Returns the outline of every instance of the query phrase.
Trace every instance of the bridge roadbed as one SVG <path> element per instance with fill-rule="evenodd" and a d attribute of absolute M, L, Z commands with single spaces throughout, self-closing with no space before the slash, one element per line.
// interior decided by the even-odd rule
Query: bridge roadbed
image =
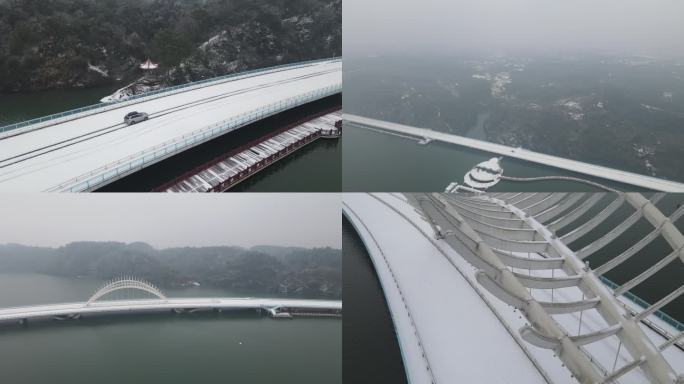
<path fill-rule="evenodd" d="M 376 194 L 344 193 L 343 198 L 343 210 L 364 242 L 381 282 L 394 323 L 405 364 L 412 383 L 429 383 L 423 375 L 426 370 L 415 339 L 418 335 L 436 382 L 508 382 L 513 371 L 517 381 L 577 384 L 576 380 L 550 349 L 537 348 L 523 340 L 518 330 L 528 322 L 516 309 L 491 294 L 476 281 L 476 269 L 443 240 L 434 238 L 434 230 L 422 215 L 400 194 Z M 591 353 L 602 358 L 608 356 L 611 364 L 616 354 L 617 342 L 610 338 L 591 344 Z M 605 321 L 593 310 L 583 311 L 582 334 L 595 332 L 605 327 Z M 684 367 L 684 352 L 677 348 L 669 348 L 662 353 L 673 367 Z M 581 300 L 578 292 L 570 292 L 566 289 L 555 289 L 555 299 L 566 303 Z M 577 329 L 579 313 L 553 316 L 568 329 Z M 668 340 L 642 322 L 641 327 L 656 346 Z M 554 301 L 554 293 L 550 290 L 539 289 L 535 291 L 535 299 L 550 302 Z M 646 382 L 642 374 L 637 372 L 632 376 L 623 376 L 620 381 L 625 384 Z M 523 270 L 539 277 L 551 277 L 552 270 Z M 619 355 L 618 366 L 630 363 L 629 354 L 623 348 Z M 676 334 L 677 329 L 667 329 L 672 334 Z M 659 323 L 666 329 L 669 324 Z"/>
<path fill-rule="evenodd" d="M 343 212 L 357 231 L 367 249 L 381 283 L 397 336 L 409 383 L 509 383 L 513 371 L 517 381 L 528 383 L 545 383 L 545 379 L 477 293 L 431 242 L 409 222 L 369 194 L 345 193 L 343 197 Z M 383 193 L 383 198 L 404 206 L 407 212 L 417 215 L 411 206 Z"/>
<path fill-rule="evenodd" d="M 182 92 L 170 92 L 132 105 L 91 114 L 0 140 L 0 192 L 72 191 L 94 190 L 131 173 L 233 130 L 285 110 L 341 92 L 341 60 L 329 60 L 275 71 L 264 70 L 262 74 L 221 82 Z M 132 110 L 149 113 L 150 120 L 129 126 L 123 124 L 123 116 Z"/>
<path fill-rule="evenodd" d="M 181 299 L 125 300 L 66 303 L 6 308 L 0 309 L 0 323 L 10 323 L 23 322 L 33 319 L 49 319 L 61 317 L 76 317 L 85 315 L 125 314 L 167 311 L 204 310 L 242 310 L 246 309 L 265 310 L 279 308 L 286 311 L 288 309 L 305 314 L 319 313 L 323 315 L 341 313 L 342 309 L 342 302 L 334 300 L 321 300 L 266 298 L 183 298 Z"/>
<path fill-rule="evenodd" d="M 339 110 L 331 113 L 327 113 L 304 122 L 300 121 L 282 129 L 274 132 L 227 154 L 198 167 L 174 180 L 154 190 L 156 191 L 173 192 L 221 192 L 231 188 L 287 156 L 320 138 L 338 138 L 341 134 L 341 130 L 335 124 L 342 119 L 342 114 Z"/>
<path fill-rule="evenodd" d="M 450 144 L 454 144 L 499 155 L 515 158 L 543 165 L 549 166 L 620 183 L 632 185 L 651 190 L 667 192 L 684 192 L 684 184 L 677 182 L 620 170 L 526 150 L 489 142 L 446 133 L 424 128 L 419 128 L 345 113 L 343 117 L 345 122 L 361 128 L 384 131 L 392 134 L 405 135 L 419 139 L 425 138 Z"/>

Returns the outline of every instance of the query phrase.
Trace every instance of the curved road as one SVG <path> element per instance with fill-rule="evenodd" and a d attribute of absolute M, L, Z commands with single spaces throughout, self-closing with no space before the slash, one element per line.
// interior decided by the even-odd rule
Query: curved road
<path fill-rule="evenodd" d="M 96 113 L 86 113 L 82 117 L 29 131 L 21 129 L 20 134 L 0 136 L 0 192 L 21 192 L 54 190 L 63 184 L 68 186 L 71 179 L 96 171 L 105 170 L 109 166 L 161 144 L 195 134 L 204 127 L 235 117 L 259 107 L 281 102 L 306 93 L 341 85 L 341 60 L 330 60 L 272 71 L 218 81 L 209 86 L 178 92 L 172 92 L 168 95 Z M 123 116 L 130 111 L 142 111 L 150 114 L 150 120 L 130 126 L 123 125 Z"/>
<path fill-rule="evenodd" d="M 6 308 L 0 309 L 0 322 L 19 321 L 23 319 L 34 319 L 87 314 L 105 314 L 143 312 L 179 309 L 251 309 L 280 307 L 295 308 L 305 310 L 342 310 L 342 301 L 268 298 L 181 298 L 171 299 L 98 301 L 89 304 L 85 302 L 54 304 Z"/>
<path fill-rule="evenodd" d="M 412 207 L 393 195 L 381 194 L 378 199 L 368 194 L 348 193 L 343 196 L 343 210 L 363 241 L 375 267 L 383 289 L 397 334 L 408 381 L 415 384 L 468 383 L 501 383 L 512 382 L 511 375 L 515 375 L 515 382 L 546 383 L 544 376 L 488 306 L 439 248 L 415 226 L 428 227 L 426 222 L 409 222 L 390 206 L 395 206 L 415 219 L 416 213 Z"/>
<path fill-rule="evenodd" d="M 684 184 L 677 182 L 653 177 L 559 157 L 489 142 L 446 133 L 424 128 L 420 128 L 349 114 L 344 114 L 343 118 L 346 123 L 350 123 L 361 128 L 379 129 L 389 133 L 412 136 L 418 138 L 426 138 L 438 141 L 467 147 L 499 155 L 525 160 L 535 163 L 571 171 L 621 183 L 634 185 L 646 189 L 667 192 L 684 192 Z"/>
<path fill-rule="evenodd" d="M 476 281 L 476 269 L 463 258 L 443 239 L 435 239 L 433 229 L 415 208 L 402 195 L 345 193 L 343 197 L 343 212 L 352 223 L 364 243 L 379 277 L 395 328 L 409 382 L 432 384 L 463 382 L 505 383 L 509 382 L 574 384 L 578 382 L 551 350 L 535 347 L 523 340 L 518 330 L 529 323 L 520 312 L 494 296 Z M 612 364 L 618 343 L 609 338 L 591 345 L 591 353 L 602 358 L 608 356 Z M 593 333 L 605 327 L 605 322 L 596 312 L 585 311 L 581 327 L 583 333 Z M 661 353 L 679 372 L 684 366 L 684 354 L 679 348 L 669 348 Z M 558 315 L 554 319 L 569 329 L 577 329 L 576 315 Z M 661 345 L 667 339 L 642 323 L 642 329 L 655 345 Z M 581 299 L 565 289 L 555 289 L 555 299 L 569 302 Z M 535 290 L 535 298 L 544 301 L 554 302 L 554 292 L 549 290 Z M 619 379 L 624 383 L 643 383 L 645 378 L 640 371 Z M 618 367 L 630 362 L 623 348 Z M 533 270 L 535 276 L 551 277 L 551 272 Z M 666 328 L 654 315 L 649 319 Z"/>

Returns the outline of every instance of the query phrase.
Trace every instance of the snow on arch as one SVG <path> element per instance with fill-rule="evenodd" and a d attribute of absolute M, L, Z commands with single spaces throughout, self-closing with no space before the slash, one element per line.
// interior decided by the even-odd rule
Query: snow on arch
<path fill-rule="evenodd" d="M 127 277 L 116 279 L 106 284 L 90 297 L 87 303 L 88 305 L 94 302 L 100 298 L 114 291 L 125 289 L 133 289 L 145 291 L 163 300 L 167 300 L 167 298 L 160 289 L 148 282 Z"/>

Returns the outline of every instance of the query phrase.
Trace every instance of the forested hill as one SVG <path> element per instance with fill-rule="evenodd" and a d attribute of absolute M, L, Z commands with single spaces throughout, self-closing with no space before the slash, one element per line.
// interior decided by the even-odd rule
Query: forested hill
<path fill-rule="evenodd" d="M 266 294 L 285 294 L 292 296 L 341 298 L 342 289 L 341 250 L 329 248 L 309 248 L 269 246 L 259 246 L 248 249 L 237 247 L 199 247 L 173 248 L 158 250 L 145 243 L 93 242 L 74 242 L 58 248 L 34 247 L 12 244 L 0 245 L 0 273 L 40 273 L 52 275 L 75 277 L 91 277 L 109 279 L 120 276 L 134 276 L 148 280 L 162 287 L 177 287 L 190 286 L 196 283 L 209 287 L 262 292 Z"/>
<path fill-rule="evenodd" d="M 148 57 L 161 65 L 151 80 L 162 86 L 181 83 L 258 67 L 341 55 L 341 0 L 0 0 L 0 92 L 28 91 L 55 88 L 85 87 L 111 83 L 129 83 L 144 75 L 137 66 Z"/>

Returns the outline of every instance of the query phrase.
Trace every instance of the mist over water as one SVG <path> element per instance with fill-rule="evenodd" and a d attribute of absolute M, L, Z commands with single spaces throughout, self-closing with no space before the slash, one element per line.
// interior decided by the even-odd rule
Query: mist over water
<path fill-rule="evenodd" d="M 228 198 L 206 195 L 201 196 L 140 194 L 77 195 L 73 194 L 47 194 L 43 195 L 9 195 L 2 197 L 5 204 L 4 216 L 12 219 L 0 221 L 0 243 L 15 243 L 27 245 L 57 247 L 73 241 L 108 241 L 131 242 L 143 241 L 159 249 L 172 247 L 234 245 L 248 247 L 264 244 L 311 247 L 322 246 L 340 247 L 339 196 L 322 194 L 280 194 L 276 195 L 236 194 Z"/>
<path fill-rule="evenodd" d="M 679 21 L 684 13 L 684 2 L 666 0 L 644 1 L 630 0 L 618 1 L 473 0 L 406 2 L 348 0 L 344 8 L 344 112 L 477 139 L 678 182 L 684 182 L 684 171 L 680 166 L 684 150 L 681 144 L 684 113 L 684 25 Z M 385 172 L 398 178 L 397 173 L 385 164 Z M 356 160 L 343 155 L 345 165 Z M 380 186 L 385 191 L 396 189 Z"/>
<path fill-rule="evenodd" d="M 457 0 L 453 1 L 431 0 L 416 2 L 345 0 L 343 11 L 343 49 L 346 57 L 362 54 L 378 54 L 415 51 L 436 54 L 451 54 L 472 51 L 503 54 L 531 54 L 584 52 L 625 53 L 636 55 L 650 55 L 684 58 L 684 46 L 680 43 L 684 35 L 684 24 L 680 22 L 684 11 L 684 2 L 673 0 L 613 0 L 597 1 L 587 0 L 565 1 L 529 0 Z"/>

